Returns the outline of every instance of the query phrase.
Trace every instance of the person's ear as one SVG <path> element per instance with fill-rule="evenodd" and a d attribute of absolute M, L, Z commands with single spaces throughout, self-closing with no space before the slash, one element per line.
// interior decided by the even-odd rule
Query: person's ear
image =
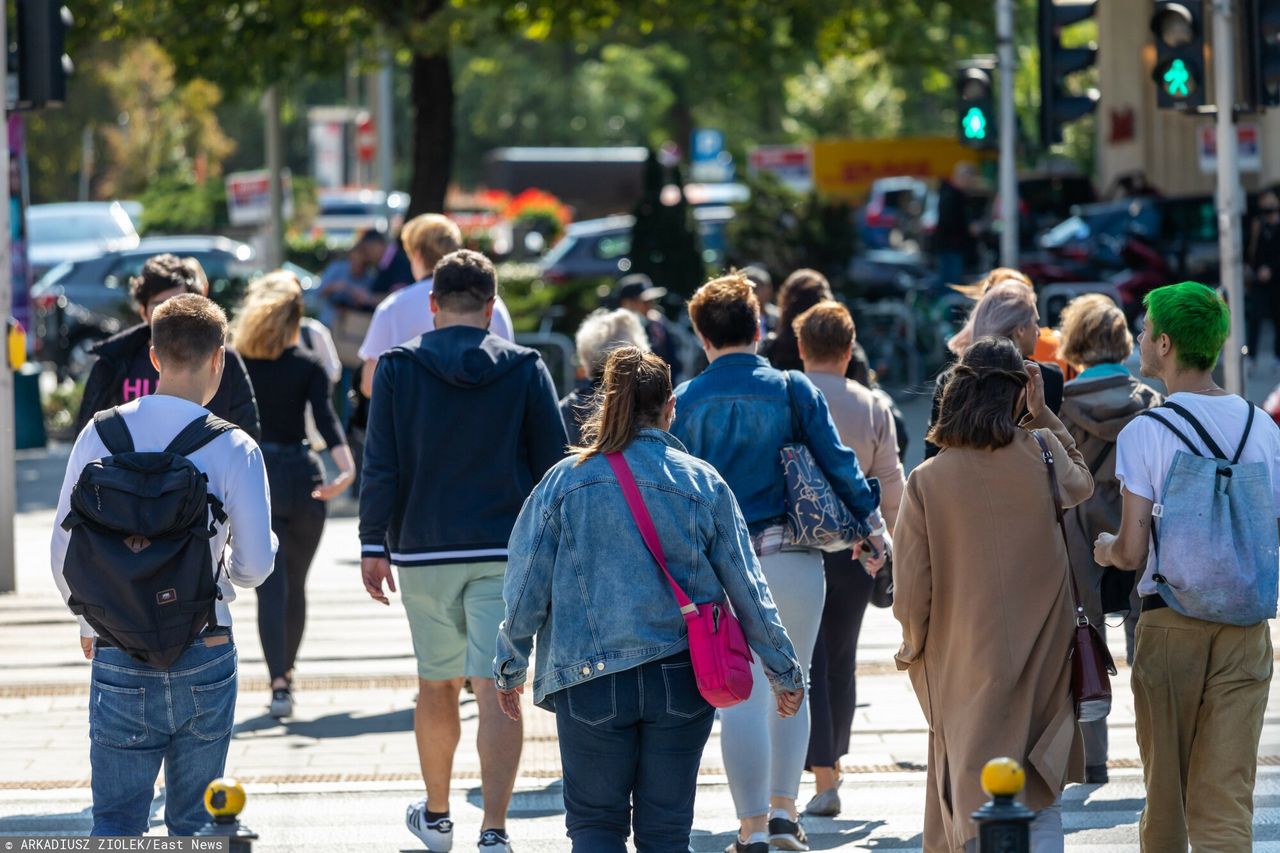
<path fill-rule="evenodd" d="M 491 297 L 486 301 L 485 308 L 485 314 L 486 320 L 491 320 L 496 306 L 496 295 Z"/>
<path fill-rule="evenodd" d="M 663 415 L 668 428 L 674 422 L 676 414 L 676 396 L 672 394 L 665 405 Z"/>
<path fill-rule="evenodd" d="M 142 322 L 149 325 L 150 321 L 150 313 L 147 306 L 138 306 L 137 310 Z"/>
<path fill-rule="evenodd" d="M 155 347 L 151 346 L 149 349 L 149 359 L 154 369 L 159 373 L 161 372 L 161 366 L 156 353 Z"/>
<path fill-rule="evenodd" d="M 224 344 L 218 348 L 213 354 L 210 365 L 211 370 L 214 375 L 220 375 L 225 368 L 226 348 Z"/>
<path fill-rule="evenodd" d="M 1025 386 L 1020 389 L 1014 406 L 1014 415 L 1016 419 L 1018 414 L 1022 412 L 1026 405 L 1027 393 L 1027 389 Z"/>
<path fill-rule="evenodd" d="M 429 307 L 432 315 L 438 314 L 440 310 L 437 298 L 434 289 L 429 295 Z"/>

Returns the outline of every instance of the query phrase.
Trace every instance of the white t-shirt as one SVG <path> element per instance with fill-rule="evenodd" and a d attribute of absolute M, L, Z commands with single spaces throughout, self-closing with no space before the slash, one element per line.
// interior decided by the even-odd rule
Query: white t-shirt
<path fill-rule="evenodd" d="M 417 283 L 391 294 L 377 307 L 358 353 L 365 360 L 375 359 L 394 347 L 404 344 L 434 329 L 434 316 L 430 309 L 429 295 L 432 291 L 433 279 L 429 277 Z M 515 342 L 511 317 L 500 296 L 496 298 L 490 326 L 490 332 L 509 341 Z"/>
<path fill-rule="evenodd" d="M 273 571 L 277 540 L 271 528 L 270 499 L 263 457 L 257 444 L 241 429 L 222 434 L 187 458 L 208 477 L 208 491 L 221 501 L 228 518 L 210 542 L 215 574 L 230 533 L 234 532 L 232 547 L 227 550 L 224 571 L 217 581 L 223 597 L 215 603 L 218 626 L 231 626 L 229 603 L 236 598 L 233 586 L 257 588 Z M 161 451 L 192 421 L 209 413 L 191 401 L 167 395 L 152 394 L 119 406 L 137 451 Z M 71 491 L 85 466 L 110 454 L 91 420 L 76 440 L 69 459 L 59 500 L 51 544 L 51 562 L 54 579 L 65 602 L 71 594 L 62 573 L 71 534 L 60 526 L 69 511 Z M 93 636 L 95 632 L 82 617 L 81 636 Z"/>
<path fill-rule="evenodd" d="M 1117 439 L 1116 474 L 1123 487 L 1132 494 L 1159 503 L 1168 470 L 1178 450 L 1190 452 L 1179 438 L 1164 425 L 1148 417 L 1136 417 L 1122 431 Z M 1180 405 L 1194 416 L 1223 452 L 1234 456 L 1243 435 L 1249 404 L 1238 396 L 1217 396 L 1181 392 L 1168 396 L 1168 401 Z M 1280 430 L 1270 416 L 1255 407 L 1254 420 L 1248 441 L 1240 457 L 1241 463 L 1264 463 L 1269 468 L 1275 508 L 1280 509 Z M 1192 426 L 1171 409 L 1160 409 L 1158 413 L 1176 427 L 1205 455 L 1211 455 Z M 1154 547 L 1149 547 L 1147 565 L 1139 582 L 1139 594 L 1146 596 L 1158 593 L 1152 575 L 1156 558 Z"/>

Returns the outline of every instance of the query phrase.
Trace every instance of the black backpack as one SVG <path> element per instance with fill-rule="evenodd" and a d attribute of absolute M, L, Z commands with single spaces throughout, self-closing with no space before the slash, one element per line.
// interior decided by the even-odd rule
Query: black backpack
<path fill-rule="evenodd" d="M 174 663 L 197 634 L 216 626 L 215 601 L 222 598 L 213 569 L 210 540 L 227 517 L 219 500 L 208 492 L 208 478 L 185 457 L 236 426 L 209 414 L 190 422 L 162 452 L 136 452 L 127 426 L 117 408 L 95 414 L 95 428 L 111 455 L 85 466 L 70 496 L 70 511 L 61 526 L 71 534 L 63 574 L 71 593 L 68 603 L 72 612 L 84 618 L 103 638 L 141 662 L 164 670 Z"/>

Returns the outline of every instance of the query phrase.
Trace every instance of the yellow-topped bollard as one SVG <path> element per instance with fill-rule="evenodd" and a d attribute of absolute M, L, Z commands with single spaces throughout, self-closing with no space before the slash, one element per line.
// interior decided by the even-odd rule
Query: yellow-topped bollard
<path fill-rule="evenodd" d="M 999 851 L 1003 853 L 1029 853 L 1029 827 L 1036 815 L 1014 799 L 1024 789 L 1026 776 L 1020 764 L 1012 758 L 1002 757 L 987 762 L 981 773 L 981 783 L 984 791 L 994 798 L 971 816 L 978 826 L 978 851 Z"/>
<path fill-rule="evenodd" d="M 252 843 L 258 836 L 239 822 L 238 818 L 246 803 L 246 795 L 243 787 L 235 778 L 224 777 L 213 780 L 207 787 L 204 798 L 205 807 L 213 820 L 196 833 L 198 837 L 226 837 L 230 839 L 230 852 L 235 853 L 251 853 Z"/>

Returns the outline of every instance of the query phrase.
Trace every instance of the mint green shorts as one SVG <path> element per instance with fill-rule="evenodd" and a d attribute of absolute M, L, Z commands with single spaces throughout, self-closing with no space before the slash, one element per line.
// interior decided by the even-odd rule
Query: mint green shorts
<path fill-rule="evenodd" d="M 485 562 L 397 568 L 401 598 L 408 618 L 420 678 L 424 680 L 445 680 L 464 677 L 492 679 L 498 629 L 506 614 L 502 595 L 506 562 Z"/>

